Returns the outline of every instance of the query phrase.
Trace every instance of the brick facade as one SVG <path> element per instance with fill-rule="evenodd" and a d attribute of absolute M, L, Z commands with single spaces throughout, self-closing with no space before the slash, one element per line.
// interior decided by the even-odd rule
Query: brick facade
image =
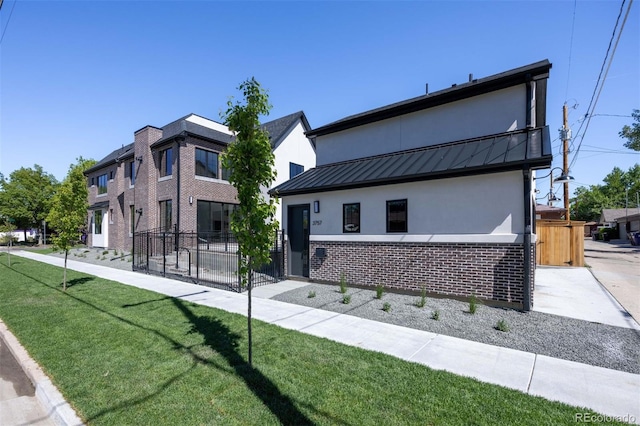
<path fill-rule="evenodd" d="M 466 298 L 474 294 L 479 298 L 521 308 L 523 300 L 524 261 L 523 244 L 434 243 L 382 243 L 360 242 L 332 242 L 310 241 L 310 279 L 322 282 L 338 283 L 343 272 L 349 283 L 354 285 L 373 286 L 381 284 L 388 288 L 403 291 L 420 291 L 424 286 L 429 293 Z M 315 256 L 316 248 L 326 248 L 326 258 L 320 258 Z M 533 291 L 533 275 L 530 284 Z M 535 260 L 535 252 L 531 258 Z"/>

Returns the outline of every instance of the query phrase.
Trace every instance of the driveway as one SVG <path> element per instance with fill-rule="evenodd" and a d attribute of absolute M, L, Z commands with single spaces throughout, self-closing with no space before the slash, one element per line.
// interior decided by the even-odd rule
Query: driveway
<path fill-rule="evenodd" d="M 617 300 L 633 317 L 636 321 L 640 323 L 640 246 L 632 246 L 627 240 L 614 240 L 608 242 L 585 239 L 584 246 L 585 263 L 589 266 L 593 274 Z"/>

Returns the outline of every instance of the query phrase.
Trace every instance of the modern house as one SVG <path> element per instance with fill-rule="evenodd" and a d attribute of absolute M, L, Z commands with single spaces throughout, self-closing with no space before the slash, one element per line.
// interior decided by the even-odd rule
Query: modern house
<path fill-rule="evenodd" d="M 162 127 L 146 126 L 134 133 L 134 142 L 112 152 L 86 172 L 89 188 L 89 217 L 88 246 L 131 250 L 133 232 L 154 229 L 208 232 L 229 230 L 230 213 L 237 203 L 235 190 L 228 181 L 228 172 L 221 167 L 220 155 L 233 140 L 232 132 L 222 124 L 191 113 Z M 300 111 L 263 124 L 271 139 L 277 172 L 276 185 L 316 165 L 314 147 L 304 132 L 311 129 L 304 113 Z"/>
<path fill-rule="evenodd" d="M 546 89 L 551 64 L 546 60 L 481 79 L 470 78 L 466 83 L 351 116 L 307 132 L 315 144 L 317 166 L 274 188 L 271 193 L 280 197 L 287 240 L 285 257 L 287 275 L 323 282 L 338 282 L 342 274 L 354 285 L 373 286 L 380 284 L 396 290 L 418 290 L 425 288 L 429 293 L 465 298 L 473 295 L 496 304 L 529 310 L 532 306 L 535 260 L 535 196 L 534 177 L 536 169 L 550 168 L 552 160 L 549 133 L 546 123 Z"/>

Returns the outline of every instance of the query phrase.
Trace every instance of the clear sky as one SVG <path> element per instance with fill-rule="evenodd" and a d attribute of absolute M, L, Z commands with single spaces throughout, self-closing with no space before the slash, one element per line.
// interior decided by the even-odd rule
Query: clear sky
<path fill-rule="evenodd" d="M 191 112 L 219 121 L 229 95 L 237 95 L 236 86 L 252 75 L 268 90 L 273 108 L 269 120 L 303 109 L 312 127 L 322 126 L 340 118 L 424 94 L 426 82 L 431 92 L 467 81 L 470 72 L 478 79 L 548 58 L 553 65 L 548 88 L 547 119 L 554 142 L 554 167 L 563 165 L 558 130 L 562 124 L 562 106 L 566 102 L 570 108 L 569 122 L 575 134 L 570 157 L 575 186 L 597 184 L 616 166 L 626 170 L 640 160 L 640 154 L 625 149 L 618 133 L 624 124 L 631 124 L 631 110 L 640 108 L 640 4 L 633 4 L 595 111 L 575 160 L 575 153 L 581 134 L 575 135 L 591 99 L 622 1 L 465 1 L 373 2 L 59 1 L 4 0 L 0 15 L 0 172 L 8 176 L 13 170 L 38 164 L 61 180 L 76 157 L 100 159 L 118 147 L 133 142 L 133 132 L 147 125 L 162 126 Z M 549 188 L 548 180 L 539 180 L 543 195 Z"/>

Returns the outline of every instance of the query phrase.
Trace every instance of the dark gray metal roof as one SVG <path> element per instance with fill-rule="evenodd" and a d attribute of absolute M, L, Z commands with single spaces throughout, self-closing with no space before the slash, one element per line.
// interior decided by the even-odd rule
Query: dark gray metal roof
<path fill-rule="evenodd" d="M 307 136 L 312 138 L 344 130 L 366 124 L 414 112 L 460 100 L 524 83 L 528 81 L 548 78 L 549 71 L 552 66 L 550 62 L 546 59 L 535 63 L 483 78 L 460 84 L 454 85 L 449 88 L 399 102 L 347 117 L 307 132 Z"/>
<path fill-rule="evenodd" d="M 115 150 L 101 160 L 93 166 L 85 171 L 84 174 L 86 175 L 102 168 L 110 165 L 120 161 L 129 157 L 133 157 L 134 153 L 134 144 L 132 143 Z"/>
<path fill-rule="evenodd" d="M 309 131 L 311 128 L 303 111 L 299 111 L 263 124 L 261 127 L 269 133 L 272 148 L 275 149 L 296 123 L 301 119 L 305 131 Z"/>
<path fill-rule="evenodd" d="M 452 177 L 488 173 L 529 168 L 533 169 L 550 167 L 552 160 L 551 146 L 548 127 L 505 133 L 377 156 L 326 165 L 311 169 L 272 189 L 270 193 L 281 196 L 330 191 Z"/>
<path fill-rule="evenodd" d="M 109 206 L 109 201 L 103 201 L 101 202 L 97 202 L 91 205 L 88 209 L 91 210 L 96 210 L 104 208 Z"/>
<path fill-rule="evenodd" d="M 185 119 L 179 119 L 167 125 L 162 128 L 163 133 L 163 137 L 151 145 L 151 148 L 155 148 L 164 144 L 174 139 L 180 135 L 189 135 L 219 142 L 224 144 L 228 144 L 234 139 L 231 135 L 194 123 Z"/>

